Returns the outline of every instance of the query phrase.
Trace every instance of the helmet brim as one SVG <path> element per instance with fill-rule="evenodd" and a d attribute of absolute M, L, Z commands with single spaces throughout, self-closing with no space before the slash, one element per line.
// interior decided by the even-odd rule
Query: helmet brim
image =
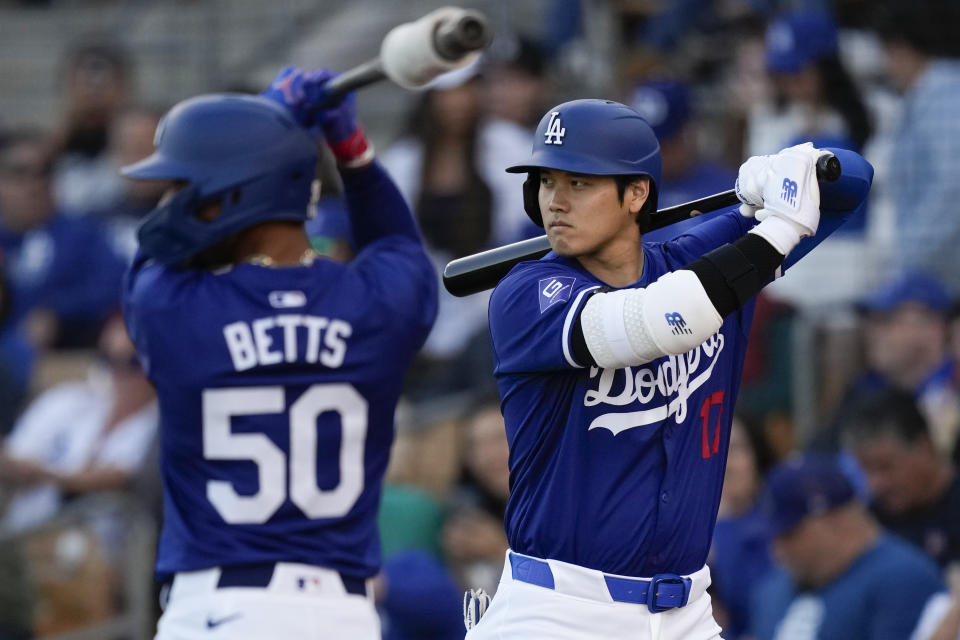
<path fill-rule="evenodd" d="M 194 173 L 187 165 L 173 161 L 159 153 L 155 153 L 150 156 L 136 163 L 122 167 L 120 171 L 121 175 L 130 178 L 144 180 L 189 180 Z"/>
<path fill-rule="evenodd" d="M 509 173 L 524 173 L 539 169 L 549 169 L 565 171 L 587 175 L 651 175 L 645 165 L 648 158 L 643 158 L 634 163 L 638 166 L 634 172 L 625 166 L 623 161 L 600 161 L 595 155 L 583 155 L 561 149 L 547 151 L 541 150 L 536 152 L 524 163 L 511 166 L 504 170 Z"/>

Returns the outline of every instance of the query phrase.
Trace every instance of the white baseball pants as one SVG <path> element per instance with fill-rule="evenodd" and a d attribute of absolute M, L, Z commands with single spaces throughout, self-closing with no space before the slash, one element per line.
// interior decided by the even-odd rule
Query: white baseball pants
<path fill-rule="evenodd" d="M 721 629 L 713 617 L 710 596 L 705 592 L 711 582 L 709 570 L 706 566 L 689 576 L 691 583 L 687 605 L 652 614 L 645 604 L 614 601 L 605 579 L 609 574 L 554 560 L 547 560 L 555 584 L 552 589 L 514 579 L 508 553 L 508 558 L 496 593 L 489 607 L 475 628 L 468 632 L 466 640 L 599 640 L 720 640 Z"/>
<path fill-rule="evenodd" d="M 367 585 L 367 596 L 348 593 L 338 572 L 320 567 L 290 563 L 276 563 L 268 585 L 261 587 L 237 586 L 219 587 L 221 572 L 219 568 L 176 574 L 171 585 L 168 600 L 158 624 L 155 640 L 263 640 L 269 638 L 296 640 L 381 640 L 380 622 L 372 599 L 372 589 Z"/>

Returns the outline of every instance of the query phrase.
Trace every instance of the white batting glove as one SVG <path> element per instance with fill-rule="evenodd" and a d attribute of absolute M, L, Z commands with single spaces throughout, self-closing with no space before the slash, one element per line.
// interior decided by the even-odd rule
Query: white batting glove
<path fill-rule="evenodd" d="M 757 210 L 763 207 L 763 188 L 769 172 L 772 156 L 765 155 L 751 157 L 740 166 L 735 187 L 737 197 L 743 203 L 740 207 L 740 214 L 749 218 L 753 218 Z"/>
<path fill-rule="evenodd" d="M 810 142 L 785 149 L 772 157 L 763 188 L 763 208 L 756 211 L 755 216 L 762 223 L 750 231 L 762 237 L 784 255 L 790 252 L 802 238 L 815 234 L 818 227 L 820 215 L 820 196 L 816 173 L 816 162 L 825 152 L 814 148 Z"/>

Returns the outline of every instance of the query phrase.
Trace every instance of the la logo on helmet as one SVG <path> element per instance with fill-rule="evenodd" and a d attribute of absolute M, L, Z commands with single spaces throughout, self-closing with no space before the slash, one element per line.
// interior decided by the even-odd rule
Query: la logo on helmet
<path fill-rule="evenodd" d="M 557 110 L 550 113 L 550 118 L 545 135 L 545 144 L 549 144 L 562 145 L 566 129 L 561 126 L 561 121 L 559 117 L 560 114 Z"/>

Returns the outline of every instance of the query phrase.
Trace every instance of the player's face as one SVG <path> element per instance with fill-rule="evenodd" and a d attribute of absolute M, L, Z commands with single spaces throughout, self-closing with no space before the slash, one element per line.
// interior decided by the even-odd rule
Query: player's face
<path fill-rule="evenodd" d="M 634 247 L 639 236 L 635 218 L 647 196 L 646 182 L 639 181 L 628 187 L 622 202 L 619 198 L 615 181 L 612 177 L 581 174 L 556 170 L 542 169 L 540 173 L 539 204 L 545 228 L 552 248 L 557 254 L 568 257 L 594 256 L 602 253 L 625 239 L 632 243 Z"/>

